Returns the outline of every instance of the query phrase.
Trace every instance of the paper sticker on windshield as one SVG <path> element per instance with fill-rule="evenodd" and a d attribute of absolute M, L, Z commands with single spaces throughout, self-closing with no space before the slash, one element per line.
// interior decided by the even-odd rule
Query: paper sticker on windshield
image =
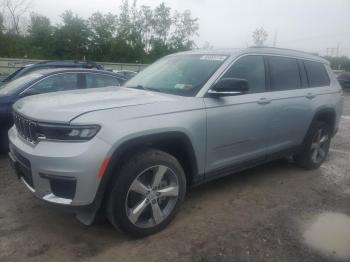
<path fill-rule="evenodd" d="M 199 59 L 202 60 L 217 61 L 221 61 L 225 60 L 227 56 L 213 55 L 204 55 Z"/>

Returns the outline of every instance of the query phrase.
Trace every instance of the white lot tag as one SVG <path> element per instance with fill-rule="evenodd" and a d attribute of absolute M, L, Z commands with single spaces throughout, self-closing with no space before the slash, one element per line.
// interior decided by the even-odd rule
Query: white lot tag
<path fill-rule="evenodd" d="M 227 56 L 213 55 L 204 55 L 199 59 L 202 60 L 218 61 L 222 61 L 225 60 Z"/>

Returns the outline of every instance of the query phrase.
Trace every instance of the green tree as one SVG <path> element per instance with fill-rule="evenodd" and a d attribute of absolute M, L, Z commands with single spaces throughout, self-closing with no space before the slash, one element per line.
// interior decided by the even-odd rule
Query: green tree
<path fill-rule="evenodd" d="M 141 37 L 143 41 L 145 52 L 147 53 L 150 51 L 151 47 L 151 39 L 153 31 L 153 10 L 148 6 L 143 5 L 140 9 L 139 14 L 139 22 L 141 30 Z"/>
<path fill-rule="evenodd" d="M 11 25 L 11 20 L 4 22 L 0 14 L 0 56 L 17 57 L 27 57 L 49 59 L 86 59 L 122 62 L 140 62 L 147 63 L 152 62 L 160 57 L 174 52 L 191 49 L 195 46 L 193 38 L 198 33 L 198 19 L 193 17 L 188 10 L 182 13 L 174 11 L 163 3 L 153 8 L 144 5 L 139 7 L 135 0 L 130 5 L 128 0 L 123 0 L 117 15 L 111 13 L 105 14 L 96 12 L 87 20 L 83 19 L 71 11 L 67 11 L 61 15 L 62 23 L 53 27 L 48 18 L 39 14 L 31 13 L 30 22 L 26 33 L 19 30 L 14 34 L 10 27 L 5 29 L 3 24 Z M 9 3 L 29 3 L 31 0 L 0 0 Z"/>
<path fill-rule="evenodd" d="M 25 58 L 29 57 L 27 51 L 29 47 L 27 39 L 23 36 L 21 35 L 17 35 L 10 33 L 6 32 L 5 34 L 0 34 L 0 57 L 19 58 Z"/>
<path fill-rule="evenodd" d="M 266 31 L 263 27 L 259 28 L 258 28 L 254 31 L 252 36 L 254 44 L 257 46 L 263 46 L 268 37 L 268 33 Z"/>
<path fill-rule="evenodd" d="M 53 32 L 53 28 L 50 21 L 47 17 L 34 13 L 32 13 L 30 17 L 30 24 L 28 28 L 28 39 L 30 46 L 30 56 L 37 58 L 46 59 L 51 58 L 52 56 Z"/>
<path fill-rule="evenodd" d="M 186 11 L 182 13 L 175 12 L 174 19 L 174 23 L 173 21 L 174 27 L 175 27 L 174 32 L 170 40 L 172 49 L 178 51 L 191 49 L 194 45 L 194 41 L 192 39 L 193 36 L 197 36 L 199 28 L 198 23 L 198 18 L 192 18 L 191 13 L 188 9 L 187 11 Z"/>
<path fill-rule="evenodd" d="M 95 13 L 89 18 L 88 23 L 91 33 L 90 37 L 89 50 L 89 54 L 96 60 L 102 61 L 103 60 L 109 60 L 111 51 L 113 46 L 113 42 L 116 34 L 117 24 L 117 16 L 110 13 L 105 15 L 101 14 L 100 12 Z"/>
<path fill-rule="evenodd" d="M 350 60 L 349 58 L 345 56 L 339 57 L 333 57 L 327 56 L 323 58 L 327 59 L 330 62 L 331 66 L 332 69 L 337 70 L 344 70 L 348 72 L 350 72 Z"/>
<path fill-rule="evenodd" d="M 168 36 L 170 33 L 170 29 L 173 22 L 170 12 L 171 8 L 166 6 L 164 3 L 162 3 L 154 9 L 153 21 L 154 39 L 159 40 L 163 43 L 166 44 L 167 40 L 168 40 Z"/>
<path fill-rule="evenodd" d="M 66 11 L 62 16 L 63 24 L 57 28 L 54 34 L 54 48 L 55 46 L 54 56 L 59 58 L 68 59 L 74 59 L 81 60 L 85 57 L 88 57 L 88 53 L 89 39 L 91 33 L 88 26 L 86 21 L 75 14 L 71 11 Z"/>
<path fill-rule="evenodd" d="M 122 3 L 121 10 L 117 24 L 117 32 L 116 43 L 114 48 L 122 48 L 123 52 L 120 52 L 120 50 L 114 50 L 114 55 L 119 54 L 119 58 L 121 61 L 138 62 L 143 61 L 144 53 L 144 45 L 142 39 L 142 25 L 140 22 L 140 12 L 137 7 L 135 0 L 132 6 L 130 6 L 128 1 L 124 0 Z"/>
<path fill-rule="evenodd" d="M 5 31 L 4 21 L 4 17 L 2 13 L 0 13 L 0 35 L 4 33 Z"/>

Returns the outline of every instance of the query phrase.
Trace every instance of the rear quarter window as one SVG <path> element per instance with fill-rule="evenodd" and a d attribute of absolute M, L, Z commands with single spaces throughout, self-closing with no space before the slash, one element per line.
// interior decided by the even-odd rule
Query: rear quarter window
<path fill-rule="evenodd" d="M 304 61 L 304 64 L 308 79 L 310 88 L 311 87 L 316 87 L 329 86 L 330 84 L 330 80 L 327 72 L 325 68 L 324 64 L 323 64 L 319 62 L 308 61 Z"/>

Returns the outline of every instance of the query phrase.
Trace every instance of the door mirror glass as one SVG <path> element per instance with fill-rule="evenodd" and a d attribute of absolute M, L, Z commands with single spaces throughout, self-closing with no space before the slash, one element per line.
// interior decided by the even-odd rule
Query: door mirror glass
<path fill-rule="evenodd" d="M 239 95 L 245 93 L 249 91 L 249 85 L 247 80 L 246 79 L 236 78 L 221 78 L 223 79 L 219 80 L 211 90 L 209 90 L 209 94 L 219 96 L 228 96 Z"/>

